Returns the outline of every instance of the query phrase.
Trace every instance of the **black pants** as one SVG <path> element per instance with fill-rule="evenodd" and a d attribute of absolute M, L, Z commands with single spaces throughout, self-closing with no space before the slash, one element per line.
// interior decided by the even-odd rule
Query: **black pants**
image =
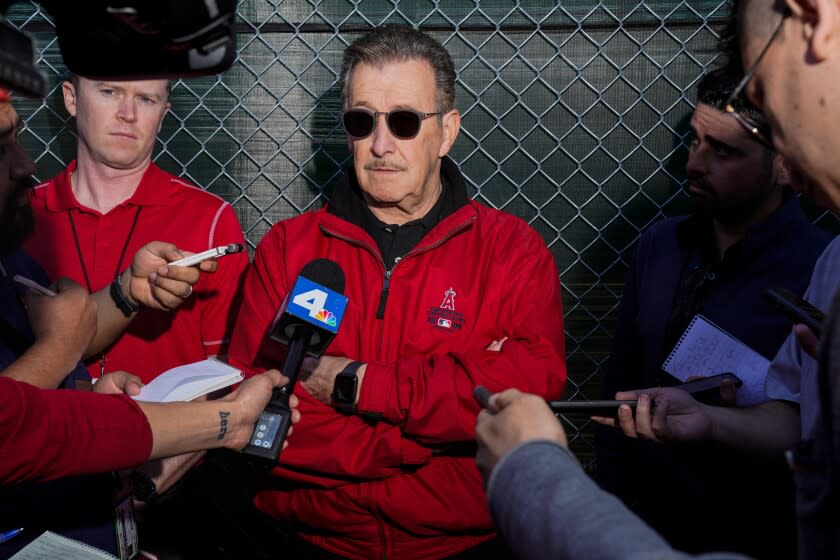
<path fill-rule="evenodd" d="M 279 558 L 294 558 L 286 552 L 292 547 L 292 531 L 272 518 L 258 511 L 252 503 L 255 492 L 255 470 L 240 454 L 224 451 L 214 451 L 207 454 L 202 464 L 190 472 L 164 496 L 159 497 L 149 512 L 147 521 L 141 529 L 141 547 L 159 553 L 161 560 L 272 560 Z"/>
<path fill-rule="evenodd" d="M 167 519 L 157 520 L 177 535 L 179 558 L 208 560 L 342 560 L 343 557 L 311 544 L 296 536 L 293 528 L 258 511 L 253 505 L 256 471 L 239 454 L 223 451 L 209 452 L 202 465 L 194 470 L 177 490 L 178 494 L 174 504 L 168 507 Z M 512 560 L 513 556 L 498 537 L 452 556 L 450 560 Z"/>

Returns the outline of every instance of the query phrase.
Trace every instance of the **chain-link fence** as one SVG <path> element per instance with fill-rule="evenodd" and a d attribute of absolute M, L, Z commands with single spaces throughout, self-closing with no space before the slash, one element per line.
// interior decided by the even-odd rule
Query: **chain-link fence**
<path fill-rule="evenodd" d="M 543 237 L 556 258 L 565 293 L 567 357 L 570 375 L 568 398 L 596 398 L 599 392 L 599 371 L 607 357 L 628 254 L 642 230 L 655 221 L 688 209 L 682 192 L 686 134 L 697 80 L 716 60 L 717 32 L 729 13 L 725 0 L 628 2 L 571 0 L 562 4 L 535 0 L 519 1 L 396 0 L 252 1 L 239 3 L 238 60 L 223 76 L 179 81 L 173 86 L 171 111 L 161 133 L 154 160 L 171 173 L 181 175 L 233 203 L 251 245 L 255 245 L 274 222 L 321 205 L 348 158 L 339 119 L 338 74 L 343 48 L 364 30 L 383 23 L 398 22 L 419 26 L 441 41 L 453 56 L 458 75 L 456 104 L 463 114 L 462 133 L 451 155 L 463 168 L 473 197 L 526 219 Z M 74 157 L 75 141 L 59 92 L 64 69 L 50 20 L 33 4 L 18 4 L 8 13 L 11 20 L 39 40 L 41 67 L 47 72 L 52 92 L 44 103 L 24 100 L 16 103 L 26 124 L 21 140 L 36 160 L 41 180 L 56 174 Z M 585 417 L 568 416 L 564 422 L 578 454 L 590 457 L 591 434 Z"/>

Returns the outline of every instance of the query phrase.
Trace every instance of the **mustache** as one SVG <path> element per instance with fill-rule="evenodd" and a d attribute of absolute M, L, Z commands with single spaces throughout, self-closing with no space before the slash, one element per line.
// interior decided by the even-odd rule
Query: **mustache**
<path fill-rule="evenodd" d="M 370 162 L 364 165 L 364 170 L 390 169 L 400 171 L 404 171 L 408 168 L 403 164 L 394 160 L 382 159 L 378 159 Z"/>
<path fill-rule="evenodd" d="M 690 177 L 688 181 L 688 186 L 694 186 L 704 191 L 711 192 L 715 191 L 710 186 L 703 178 L 697 177 Z"/>

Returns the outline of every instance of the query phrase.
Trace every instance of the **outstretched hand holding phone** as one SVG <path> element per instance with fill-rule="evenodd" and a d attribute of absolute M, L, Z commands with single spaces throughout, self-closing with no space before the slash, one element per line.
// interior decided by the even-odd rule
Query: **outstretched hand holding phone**
<path fill-rule="evenodd" d="M 616 394 L 616 399 L 638 399 L 635 413 L 628 407 L 619 407 L 617 418 L 607 417 L 592 417 L 597 422 L 604 425 L 620 428 L 627 437 L 653 440 L 660 443 L 671 440 L 678 441 L 693 441 L 705 439 L 711 436 L 712 424 L 708 412 L 709 406 L 698 402 L 687 392 L 675 387 L 660 387 L 633 391 L 620 392 Z M 655 411 L 651 408 L 655 401 Z"/>

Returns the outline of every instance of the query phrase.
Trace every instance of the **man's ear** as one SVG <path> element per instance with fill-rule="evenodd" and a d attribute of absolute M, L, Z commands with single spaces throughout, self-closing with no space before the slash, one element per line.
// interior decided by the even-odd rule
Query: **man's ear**
<path fill-rule="evenodd" d="M 772 162 L 773 168 L 773 172 L 775 180 L 775 184 L 779 186 L 786 187 L 791 186 L 791 171 L 788 163 L 786 159 L 777 153 L 774 157 Z"/>
<path fill-rule="evenodd" d="M 816 11 L 816 0 L 784 0 L 788 10 L 793 17 L 807 21 L 811 21 L 814 19 Z M 774 0 L 771 0 L 771 4 L 775 4 Z"/>
<path fill-rule="evenodd" d="M 171 104 L 168 100 L 165 105 L 165 108 L 159 122 L 157 133 L 158 134 L 160 134 L 166 116 L 171 109 Z"/>
<path fill-rule="evenodd" d="M 461 119 L 459 111 L 454 109 L 446 113 L 442 117 L 442 124 L 443 134 L 441 146 L 439 152 L 438 157 L 443 157 L 447 155 L 459 133 L 460 129 Z"/>
<path fill-rule="evenodd" d="M 69 81 L 64 81 L 62 84 L 62 91 L 65 108 L 72 117 L 75 117 L 77 113 L 77 94 L 75 86 Z"/>
<path fill-rule="evenodd" d="M 792 15 L 802 21 L 805 35 L 808 42 L 808 53 L 816 63 L 825 60 L 838 48 L 836 44 L 840 37 L 840 3 L 836 0 L 785 0 L 786 4 Z"/>

